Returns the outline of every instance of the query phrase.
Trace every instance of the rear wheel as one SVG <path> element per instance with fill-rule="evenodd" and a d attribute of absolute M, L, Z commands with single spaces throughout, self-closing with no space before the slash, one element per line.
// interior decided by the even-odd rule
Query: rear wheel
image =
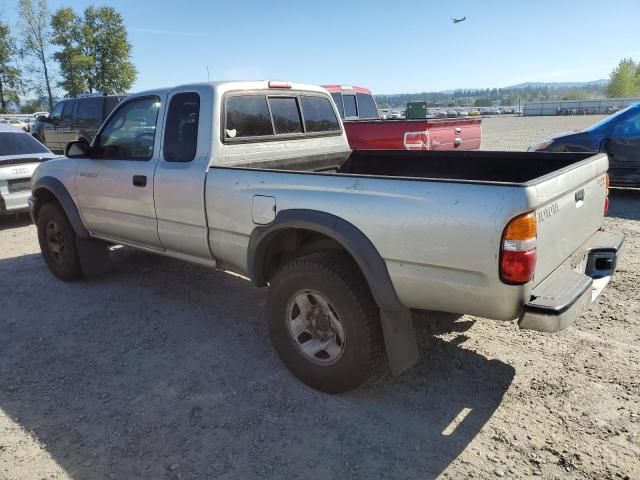
<path fill-rule="evenodd" d="M 56 203 L 49 202 L 42 206 L 38 214 L 37 221 L 38 238 L 42 254 L 47 266 L 54 275 L 63 281 L 73 281 L 82 277 L 80 263 L 78 259 L 76 240 L 76 235 L 65 214 Z"/>
<path fill-rule="evenodd" d="M 295 259 L 283 266 L 271 279 L 267 300 L 267 308 L 271 339 L 282 361 L 295 376 L 310 387 L 329 393 L 341 393 L 355 388 L 365 381 L 378 365 L 382 354 L 382 340 L 378 309 L 365 281 L 356 265 L 349 257 L 340 254 L 320 253 Z"/>

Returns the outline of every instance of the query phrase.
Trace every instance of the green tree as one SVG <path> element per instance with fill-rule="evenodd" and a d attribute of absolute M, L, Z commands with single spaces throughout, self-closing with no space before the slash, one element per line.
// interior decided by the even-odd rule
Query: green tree
<path fill-rule="evenodd" d="M 51 52 L 51 26 L 50 24 L 51 16 L 48 9 L 47 0 L 19 0 L 20 27 L 23 40 L 23 54 L 28 57 L 32 58 L 34 62 L 32 69 L 41 80 L 37 84 L 36 89 L 38 93 L 42 92 L 46 92 L 49 112 L 53 109 L 53 98 L 51 84 L 51 63 L 52 59 Z"/>
<path fill-rule="evenodd" d="M 474 105 L 476 107 L 490 107 L 492 104 L 491 99 L 486 97 L 482 97 L 475 100 Z"/>
<path fill-rule="evenodd" d="M 44 97 L 40 98 L 32 99 L 27 100 L 21 105 L 20 112 L 24 114 L 29 114 L 37 112 L 41 112 L 47 109 L 48 102 L 48 98 Z"/>
<path fill-rule="evenodd" d="M 6 113 L 10 103 L 18 104 L 19 100 L 17 92 L 21 85 L 20 70 L 15 66 L 15 62 L 17 51 L 15 42 L 11 36 L 9 25 L 0 22 L 0 112 Z"/>
<path fill-rule="evenodd" d="M 83 92 L 109 94 L 124 93 L 132 87 L 137 75 L 136 69 L 130 59 L 131 48 L 122 16 L 112 7 L 90 7 L 86 8 L 81 18 L 70 8 L 61 8 L 52 16 L 53 43 L 61 49 L 53 55 L 59 64 L 62 78 L 60 86 L 64 88 L 69 96 L 76 96 Z"/>
<path fill-rule="evenodd" d="M 624 58 L 610 74 L 610 80 L 606 90 L 607 96 L 611 98 L 624 97 L 632 97 L 640 95 L 640 65 L 636 64 L 631 58 Z"/>
<path fill-rule="evenodd" d="M 587 100 L 592 97 L 586 92 L 582 90 L 576 90 L 569 93 L 567 94 L 562 97 L 562 100 L 571 100 L 578 101 Z"/>

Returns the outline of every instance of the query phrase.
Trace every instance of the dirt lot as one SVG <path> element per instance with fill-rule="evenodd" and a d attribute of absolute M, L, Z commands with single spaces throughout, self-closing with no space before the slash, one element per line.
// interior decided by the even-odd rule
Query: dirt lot
<path fill-rule="evenodd" d="M 607 227 L 627 233 L 627 249 L 614 280 L 600 299 L 576 325 L 554 336 L 520 331 L 512 324 L 464 317 L 453 324 L 437 320 L 416 325 L 422 357 L 417 367 L 397 378 L 385 376 L 372 385 L 343 396 L 327 396 L 304 387 L 286 372 L 268 343 L 263 313 L 264 292 L 237 278 L 191 265 L 123 249 L 114 252 L 114 273 L 74 284 L 58 282 L 48 273 L 40 257 L 34 227 L 25 219 L 0 218 L 0 479 L 195 478 L 250 479 L 310 478 L 485 478 L 640 479 L 640 298 L 640 193 L 625 191 L 614 194 Z M 521 149 L 551 132 L 578 128 L 594 121 L 594 117 L 494 118 L 484 121 L 484 148 Z"/>

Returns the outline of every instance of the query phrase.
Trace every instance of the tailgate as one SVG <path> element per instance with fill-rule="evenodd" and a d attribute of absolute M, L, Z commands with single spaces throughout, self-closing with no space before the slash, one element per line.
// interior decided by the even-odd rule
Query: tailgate
<path fill-rule="evenodd" d="M 603 220 L 606 194 L 606 172 L 609 164 L 606 155 L 598 154 L 578 164 L 551 174 L 549 179 L 544 178 L 535 187 L 539 206 L 536 211 L 538 229 L 537 250 L 537 262 L 534 285 L 538 284 L 566 260 L 600 228 Z"/>
<path fill-rule="evenodd" d="M 429 138 L 431 150 L 476 150 L 480 148 L 481 140 L 481 119 L 476 119 L 432 121 L 429 122 Z"/>

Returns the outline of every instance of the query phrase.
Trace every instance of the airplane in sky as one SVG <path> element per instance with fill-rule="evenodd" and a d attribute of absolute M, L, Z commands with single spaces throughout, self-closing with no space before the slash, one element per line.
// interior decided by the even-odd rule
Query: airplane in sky
<path fill-rule="evenodd" d="M 453 23 L 455 24 L 460 23 L 466 20 L 466 16 L 464 17 L 459 19 L 455 18 L 452 18 Z"/>

